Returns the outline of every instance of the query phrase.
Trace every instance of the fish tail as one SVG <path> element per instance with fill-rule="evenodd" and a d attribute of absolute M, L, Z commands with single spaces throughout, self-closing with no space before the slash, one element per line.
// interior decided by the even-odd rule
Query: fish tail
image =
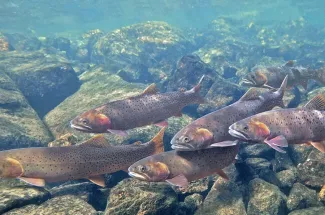
<path fill-rule="evenodd" d="M 283 108 L 285 107 L 283 102 L 283 98 L 285 91 L 287 87 L 288 78 L 288 74 L 284 79 L 281 85 L 276 91 L 275 94 L 276 92 L 279 96 L 279 106 Z"/>
<path fill-rule="evenodd" d="M 150 146 L 151 144 L 154 148 L 152 155 L 153 154 L 158 154 L 164 152 L 164 145 L 163 140 L 164 134 L 166 127 L 163 127 L 154 138 L 150 141 Z"/>
<path fill-rule="evenodd" d="M 204 98 L 200 95 L 200 91 L 202 86 L 201 87 L 202 83 L 203 80 L 205 76 L 204 74 L 200 79 L 197 85 L 193 87 L 190 91 L 192 93 L 194 93 L 196 102 L 199 104 L 205 103 L 206 102 Z"/>

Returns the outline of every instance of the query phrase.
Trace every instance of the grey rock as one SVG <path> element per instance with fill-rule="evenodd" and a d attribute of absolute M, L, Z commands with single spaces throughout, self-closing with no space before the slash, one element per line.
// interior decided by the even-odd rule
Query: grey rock
<path fill-rule="evenodd" d="M 310 208 L 299 210 L 294 211 L 288 214 L 289 215 L 325 215 L 325 207 L 310 207 Z"/>
<path fill-rule="evenodd" d="M 271 170 L 272 168 L 271 162 L 263 158 L 247 158 L 245 161 L 246 166 L 248 171 L 247 174 L 252 175 L 252 176 L 261 175 L 261 172 L 265 172 L 265 170 Z"/>
<path fill-rule="evenodd" d="M 23 186 L 19 186 L 21 187 L 1 188 L 0 191 L 0 213 L 3 213 L 8 211 L 12 209 L 22 207 L 29 204 L 38 204 L 43 202 L 50 198 L 50 193 L 42 188 Z"/>
<path fill-rule="evenodd" d="M 312 149 L 312 147 L 307 146 L 304 144 L 290 144 L 288 148 L 288 152 L 291 158 L 295 165 L 297 165 L 306 161 L 307 158 Z"/>
<path fill-rule="evenodd" d="M 302 184 L 298 183 L 295 183 L 292 188 L 288 197 L 287 202 L 287 207 L 289 211 L 291 211 L 301 209 L 318 206 L 322 206 L 322 205 L 317 199 L 317 194 L 315 190 L 312 190 L 308 188 Z"/>
<path fill-rule="evenodd" d="M 298 179 L 297 175 L 297 171 L 295 170 L 283 170 L 277 173 L 276 174 L 276 175 L 280 183 L 279 186 L 281 189 L 285 189 L 286 190 L 290 189 L 293 185 Z"/>
<path fill-rule="evenodd" d="M 286 211 L 286 204 L 287 198 L 280 190 L 277 186 L 271 184 L 261 179 L 253 179 L 249 184 L 248 190 L 249 194 L 249 200 L 247 210 L 247 214 L 252 215 L 283 215 L 287 214 Z"/>
<path fill-rule="evenodd" d="M 286 170 L 295 169 L 295 166 L 293 162 L 288 154 L 289 153 L 280 153 L 276 152 L 275 155 L 275 159 L 273 161 L 273 170 L 276 172 L 283 171 L 281 170 Z"/>
<path fill-rule="evenodd" d="M 251 158 L 262 158 L 269 159 L 269 160 L 273 159 L 275 154 L 275 150 L 265 144 L 247 144 L 241 143 L 240 148 L 240 153 L 239 151 L 240 156 L 242 159 Z"/>

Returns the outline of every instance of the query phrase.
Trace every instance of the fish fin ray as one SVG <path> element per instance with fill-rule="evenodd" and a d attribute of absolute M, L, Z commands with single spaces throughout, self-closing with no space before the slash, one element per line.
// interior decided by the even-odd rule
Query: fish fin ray
<path fill-rule="evenodd" d="M 284 136 L 283 135 L 279 135 L 281 136 L 278 136 L 274 138 L 269 140 L 267 139 L 264 140 L 264 142 L 277 151 L 281 153 L 287 153 L 284 150 L 279 147 L 288 147 L 288 143 Z"/>
<path fill-rule="evenodd" d="M 188 92 L 194 93 L 195 95 L 194 99 L 195 103 L 200 104 L 206 103 L 206 101 L 200 94 L 200 92 L 202 85 L 203 80 L 205 76 L 204 74 L 200 79 L 197 85 L 192 88 L 191 90 L 187 91 Z"/>
<path fill-rule="evenodd" d="M 229 178 L 227 174 L 221 169 L 217 169 L 216 173 L 221 177 L 226 180 L 229 180 Z"/>
<path fill-rule="evenodd" d="M 162 127 L 167 127 L 168 126 L 168 122 L 165 120 L 161 121 L 160 121 L 156 123 L 153 123 L 157 126 Z"/>
<path fill-rule="evenodd" d="M 17 178 L 29 184 L 40 187 L 44 187 L 45 185 L 45 180 L 40 178 L 33 178 L 23 177 L 19 177 Z"/>
<path fill-rule="evenodd" d="M 325 98 L 322 94 L 318 94 L 318 95 L 311 99 L 304 107 L 306 109 L 313 110 L 317 110 L 321 111 L 325 110 Z"/>
<path fill-rule="evenodd" d="M 159 91 L 155 83 L 153 83 L 147 87 L 142 93 L 141 95 L 146 95 L 157 94 Z"/>
<path fill-rule="evenodd" d="M 167 127 L 163 127 L 158 133 L 150 142 L 149 144 L 152 144 L 154 146 L 154 150 L 153 154 L 156 154 L 164 152 L 164 146 L 163 139 L 166 128 Z"/>
<path fill-rule="evenodd" d="M 124 137 L 126 137 L 128 135 L 126 131 L 120 130 L 115 130 L 107 129 L 107 131 L 113 134 L 118 135 Z"/>
<path fill-rule="evenodd" d="M 103 175 L 99 175 L 95 176 L 92 176 L 87 179 L 89 180 L 93 183 L 99 186 L 104 187 L 105 187 L 105 179 Z"/>
<path fill-rule="evenodd" d="M 325 153 L 325 143 L 323 142 L 316 142 L 308 141 L 310 142 L 306 142 L 311 145 L 321 152 L 324 153 Z"/>
<path fill-rule="evenodd" d="M 260 97 L 259 98 L 259 93 L 257 89 L 255 88 L 250 88 L 240 99 L 240 101 L 245 101 L 259 99 Z"/>
<path fill-rule="evenodd" d="M 105 135 L 99 134 L 97 135 L 96 135 L 89 139 L 84 142 L 83 142 L 78 146 L 89 147 L 95 147 L 100 148 L 111 147 L 111 146 L 104 136 Z"/>
<path fill-rule="evenodd" d="M 189 183 L 186 177 L 182 174 L 179 175 L 171 179 L 168 179 L 165 181 L 174 186 L 182 187 L 183 188 L 187 188 Z"/>

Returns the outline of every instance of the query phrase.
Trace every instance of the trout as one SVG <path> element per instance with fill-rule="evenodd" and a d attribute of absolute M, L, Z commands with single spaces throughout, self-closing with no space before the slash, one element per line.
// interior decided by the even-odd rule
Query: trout
<path fill-rule="evenodd" d="M 279 87 L 284 77 L 288 75 L 288 89 L 298 85 L 302 86 L 305 90 L 307 89 L 308 81 L 312 79 L 313 80 L 320 82 L 324 85 L 325 83 L 325 79 L 324 68 L 316 70 L 306 68 L 299 66 L 294 66 L 294 61 L 288 61 L 285 65 L 269 67 L 255 67 L 252 72 L 248 73 L 248 74 L 241 82 L 242 85 L 253 87 L 259 87 L 273 89 Z"/>
<path fill-rule="evenodd" d="M 221 147 L 235 145 L 234 139 L 228 132 L 229 126 L 235 122 L 258 113 L 269 110 L 270 110 L 276 106 L 284 107 L 282 100 L 287 83 L 287 77 L 285 77 L 282 84 L 278 90 L 269 90 L 262 94 L 258 92 L 256 88 L 252 88 L 246 92 L 246 94 L 238 101 L 228 106 L 199 118 L 179 131 L 171 140 L 172 148 L 176 150 L 181 150 L 183 151 L 188 150 L 192 151 L 212 147 Z"/>
<path fill-rule="evenodd" d="M 228 179 L 228 176 L 224 173 L 222 169 L 233 163 L 238 152 L 238 145 L 227 147 L 218 147 L 197 151 L 170 151 L 154 155 L 143 159 L 130 166 L 128 170 L 130 176 L 144 181 L 153 182 L 163 182 L 165 181 L 175 186 L 185 188 L 188 186 L 189 182 L 203 178 L 213 174 L 219 174 L 223 179 Z"/>
<path fill-rule="evenodd" d="M 163 152 L 163 137 L 165 128 L 162 128 L 160 132 L 150 141 L 146 143 L 137 142 L 129 145 L 111 146 L 102 135 L 98 135 L 77 146 L 49 147 L 44 147 L 17 149 L 4 151 L 0 151 L 0 178 L 16 178 L 36 186 L 45 186 L 45 182 L 54 182 L 79 179 L 87 179 L 100 186 L 106 186 L 102 174 L 112 173 L 121 170 L 127 170 L 128 167 L 138 160 L 157 153 Z"/>
<path fill-rule="evenodd" d="M 290 144 L 299 144 L 306 143 L 312 145 L 320 151 L 325 153 L 325 146 L 323 142 L 325 139 L 325 134 L 324 130 L 325 126 L 325 99 L 322 95 L 318 95 L 308 102 L 304 107 L 300 108 L 282 109 L 269 111 L 252 116 L 235 123 L 229 127 L 229 133 L 233 136 L 239 139 L 254 143 L 259 142 L 264 142 L 274 149 L 282 153 L 286 152 L 279 147 L 286 147 Z"/>
<path fill-rule="evenodd" d="M 136 96 L 121 100 L 114 101 L 103 105 L 88 111 L 78 116 L 70 122 L 71 127 L 82 132 L 99 133 L 114 133 L 123 136 L 127 135 L 126 130 L 147 125 L 154 124 L 163 127 L 168 126 L 166 119 L 173 116 L 182 116 L 181 112 L 184 107 L 190 104 L 196 104 L 203 103 L 204 99 L 200 96 L 199 92 L 201 87 L 201 83 L 204 77 L 204 75 L 195 87 L 190 90 L 164 93 L 159 93 L 155 85 L 153 84 L 146 88 L 142 94 Z"/>

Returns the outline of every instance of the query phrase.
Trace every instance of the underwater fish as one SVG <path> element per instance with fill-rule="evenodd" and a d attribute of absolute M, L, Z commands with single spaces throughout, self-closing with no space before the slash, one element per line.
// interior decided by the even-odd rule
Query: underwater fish
<path fill-rule="evenodd" d="M 281 86 L 278 90 L 269 90 L 264 93 L 259 93 L 256 88 L 251 88 L 238 101 L 226 107 L 208 114 L 194 121 L 179 131 L 171 140 L 172 148 L 176 150 L 198 150 L 211 147 L 221 147 L 233 145 L 235 138 L 228 133 L 229 126 L 235 122 L 258 113 L 269 110 L 277 106 L 284 107 L 282 100 L 287 83 L 287 77 L 285 77 Z"/>
<path fill-rule="evenodd" d="M 324 69 L 314 70 L 307 68 L 301 67 L 295 67 L 293 61 L 289 61 L 285 64 L 280 66 L 274 67 L 258 67 L 254 68 L 252 72 L 248 73 L 248 74 L 241 82 L 242 85 L 253 87 L 260 87 L 272 89 L 279 87 L 284 77 L 288 75 L 288 89 L 295 86 L 300 85 L 305 89 L 307 88 L 308 80 L 312 79 L 320 82 L 325 85 L 325 78 Z"/>
<path fill-rule="evenodd" d="M 150 156 L 139 161 L 130 166 L 128 170 L 130 176 L 144 181 L 153 182 L 163 182 L 165 181 L 173 185 L 185 188 L 188 186 L 189 182 L 203 178 L 213 174 L 219 174 L 223 179 L 228 179 L 228 176 L 221 170 L 234 162 L 239 149 L 238 145 L 228 147 L 217 147 L 209 149 L 205 149 L 200 151 L 178 151 L 174 150 Z"/>
<path fill-rule="evenodd" d="M 201 83 L 204 77 L 203 75 L 198 84 L 190 90 L 164 93 L 160 94 L 154 84 L 153 84 L 146 88 L 142 94 L 136 96 L 121 100 L 114 101 L 88 111 L 78 116 L 70 122 L 71 127 L 82 132 L 101 133 L 109 132 L 123 136 L 127 135 L 126 130 L 147 125 L 154 124 L 161 126 L 168 126 L 166 119 L 173 116 L 182 116 L 181 112 L 184 107 L 190 104 L 204 103 L 204 99 L 200 96 L 199 92 L 201 87 Z"/>
<path fill-rule="evenodd" d="M 36 186 L 44 186 L 46 182 L 54 182 L 79 179 L 87 179 L 100 186 L 105 186 L 103 174 L 115 172 L 121 170 L 125 170 L 136 161 L 151 155 L 163 152 L 163 137 L 165 128 L 162 128 L 160 132 L 150 141 L 146 143 L 137 142 L 129 145 L 111 146 L 104 137 L 103 135 L 98 135 L 81 144 L 76 146 L 27 148 L 2 151 L 0 153 L 0 178 L 16 178 Z"/>
<path fill-rule="evenodd" d="M 290 144 L 300 144 L 304 143 L 311 144 L 321 152 L 325 152 L 325 145 L 321 142 L 325 140 L 325 99 L 322 95 L 318 95 L 308 102 L 305 106 L 301 108 L 281 109 L 269 111 L 252 116 L 235 123 L 229 127 L 229 133 L 236 138 L 250 142 L 264 142 L 274 149 L 282 153 L 286 152 L 279 147 L 286 147 Z"/>

